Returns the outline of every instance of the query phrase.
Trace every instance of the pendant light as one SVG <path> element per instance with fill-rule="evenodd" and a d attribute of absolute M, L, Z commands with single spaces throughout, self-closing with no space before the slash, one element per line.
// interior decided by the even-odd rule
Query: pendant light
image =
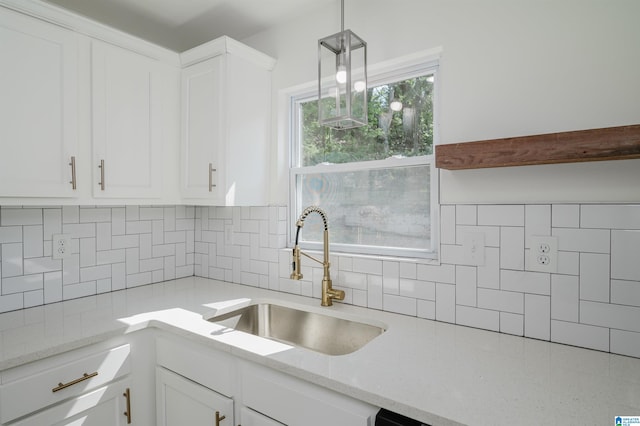
<path fill-rule="evenodd" d="M 340 129 L 346 129 L 364 126 L 368 124 L 367 109 L 367 47 L 366 42 L 359 37 L 350 30 L 344 30 L 344 0 L 341 0 L 341 32 L 323 38 L 318 41 L 318 101 L 319 121 L 320 125 Z"/>

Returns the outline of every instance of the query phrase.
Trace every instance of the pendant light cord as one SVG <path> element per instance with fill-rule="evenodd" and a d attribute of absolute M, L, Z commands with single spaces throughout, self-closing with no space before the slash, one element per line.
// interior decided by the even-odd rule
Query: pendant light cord
<path fill-rule="evenodd" d="M 344 0 L 341 0 L 341 31 L 344 32 Z"/>

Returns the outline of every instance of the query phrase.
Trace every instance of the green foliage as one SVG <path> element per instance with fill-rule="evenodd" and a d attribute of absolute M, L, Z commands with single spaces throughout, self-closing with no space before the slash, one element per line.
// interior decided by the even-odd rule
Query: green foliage
<path fill-rule="evenodd" d="M 394 155 L 407 156 L 427 155 L 432 153 L 433 147 L 433 75 L 428 75 L 368 89 L 368 126 L 345 130 L 337 130 L 319 126 L 318 121 L 318 102 L 314 100 L 301 104 L 303 159 L 303 166 L 315 165 L 323 162 L 338 163 L 384 159 Z M 392 111 L 389 106 L 394 99 L 400 101 L 403 107 L 401 111 Z"/>

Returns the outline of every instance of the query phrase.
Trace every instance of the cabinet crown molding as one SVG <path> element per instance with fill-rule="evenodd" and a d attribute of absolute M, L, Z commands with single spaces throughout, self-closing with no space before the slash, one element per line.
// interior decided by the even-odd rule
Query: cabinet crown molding
<path fill-rule="evenodd" d="M 180 58 L 181 66 L 186 67 L 226 53 L 231 53 L 237 56 L 254 63 L 263 68 L 270 71 L 275 67 L 276 60 L 265 54 L 227 36 L 222 36 L 181 53 Z"/>

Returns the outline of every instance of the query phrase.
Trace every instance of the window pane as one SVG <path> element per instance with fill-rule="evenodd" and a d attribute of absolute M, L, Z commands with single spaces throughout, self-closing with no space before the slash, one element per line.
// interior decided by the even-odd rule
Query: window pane
<path fill-rule="evenodd" d="M 301 206 L 318 205 L 328 213 L 331 244 L 350 244 L 424 250 L 431 250 L 430 219 L 430 165 L 399 167 L 326 173 L 298 174 L 296 184 L 297 188 L 301 189 Z M 299 241 L 322 241 L 323 227 L 318 215 L 311 215 L 307 218 Z"/>
<path fill-rule="evenodd" d="M 391 156 L 409 156 L 428 155 L 432 153 L 433 139 L 433 97 L 434 77 L 432 74 L 374 87 L 368 90 L 368 126 L 346 130 L 337 130 L 318 126 L 318 100 L 299 103 L 301 121 L 300 134 L 302 141 L 302 166 L 310 166 L 322 163 L 341 163 L 385 159 Z"/>

